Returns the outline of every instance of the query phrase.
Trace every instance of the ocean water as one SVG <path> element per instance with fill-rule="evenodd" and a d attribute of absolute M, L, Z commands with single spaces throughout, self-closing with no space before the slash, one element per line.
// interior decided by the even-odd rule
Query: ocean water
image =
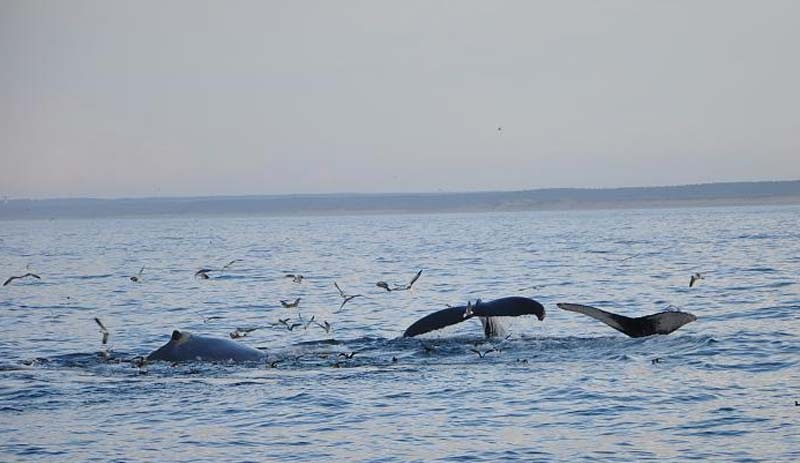
<path fill-rule="evenodd" d="M 512 461 L 800 461 L 800 296 L 800 206 L 693 209 L 326 217 L 161 218 L 0 222 L 0 278 L 32 270 L 43 278 L 18 280 L 0 289 L 0 461 Z M 237 327 L 261 327 L 238 341 L 267 351 L 270 364 L 151 364 L 139 369 L 127 361 L 165 344 L 174 328 L 222 338 Z M 547 318 L 523 317 L 503 321 L 511 337 L 486 340 L 476 319 L 413 340 L 398 337 L 416 319 L 439 308 L 512 295 L 534 297 L 547 307 Z M 658 312 L 671 305 L 696 314 L 698 320 L 667 336 L 630 339 L 595 320 L 556 308 L 555 302 L 583 302 L 633 317 Z M 405 283 L 419 269 L 425 270 L 411 291 L 387 293 L 374 285 L 377 280 Z M 314 324 L 288 331 L 278 319 L 311 319 L 333 325 L 330 334 Z M 242 259 L 206 281 L 192 277 L 199 267 L 221 267 L 233 259 Z M 334 280 L 347 292 L 364 294 L 341 308 Z M 93 317 L 100 317 L 112 334 L 104 347 Z M 278 300 L 302 297 L 299 309 L 282 309 Z M 703 272 L 706 278 L 690 290 L 689 275 Z M 298 285 L 284 275 L 301 272 L 306 278 Z M 144 266 L 141 283 L 128 280 Z M 495 349 L 482 358 L 472 352 Z"/>

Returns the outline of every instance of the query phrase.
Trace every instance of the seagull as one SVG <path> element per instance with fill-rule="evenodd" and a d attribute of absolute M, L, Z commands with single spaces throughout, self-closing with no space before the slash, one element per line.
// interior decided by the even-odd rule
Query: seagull
<path fill-rule="evenodd" d="M 106 327 L 104 325 L 99 319 L 100 318 L 95 317 L 94 320 L 99 327 L 100 327 L 100 332 L 103 334 L 101 344 L 106 345 L 110 335 L 110 333 Z"/>
<path fill-rule="evenodd" d="M 358 352 L 354 351 L 350 353 L 349 354 L 344 352 L 338 354 L 338 357 L 343 357 L 346 359 L 352 359 L 357 353 Z"/>
<path fill-rule="evenodd" d="M 254 331 L 258 329 L 257 327 L 255 328 L 237 328 L 233 331 L 229 333 L 229 336 L 233 339 L 235 339 L 247 336 L 249 333 Z"/>
<path fill-rule="evenodd" d="M 297 327 L 302 326 L 302 323 L 295 323 L 289 324 L 290 319 L 286 318 L 288 319 L 279 319 L 279 322 L 285 326 L 288 330 L 289 331 L 293 331 L 293 329 Z"/>
<path fill-rule="evenodd" d="M 195 279 L 196 278 L 204 279 L 208 279 L 210 278 L 208 274 L 210 272 L 216 271 L 213 269 L 204 268 L 199 270 L 194 274 Z"/>
<path fill-rule="evenodd" d="M 353 299 L 359 297 L 363 297 L 361 294 L 349 295 L 343 292 L 343 290 L 341 289 L 336 281 L 334 281 L 334 284 L 339 293 L 340 297 L 342 297 L 343 301 L 340 306 L 339 309 L 341 310 L 344 306 L 348 302 Z"/>
<path fill-rule="evenodd" d="M 130 276 L 129 279 L 133 282 L 139 282 L 141 278 L 141 276 L 143 272 L 145 267 L 143 265 L 140 270 L 137 274 L 138 275 Z"/>
<path fill-rule="evenodd" d="M 210 316 L 208 317 L 204 317 L 203 321 L 204 323 L 208 323 L 210 321 L 219 320 L 225 318 L 222 316 Z"/>
<path fill-rule="evenodd" d="M 689 285 L 690 288 L 693 287 L 693 286 L 697 280 L 701 280 L 705 278 L 704 277 L 701 273 L 696 273 L 692 275 L 691 274 Z"/>
<path fill-rule="evenodd" d="M 41 280 L 41 277 L 33 273 L 28 272 L 23 275 L 19 276 L 12 276 L 7 279 L 3 284 L 3 286 L 10 284 L 13 280 L 18 279 L 22 279 L 28 277 L 32 277 Z"/>
<path fill-rule="evenodd" d="M 311 315 L 313 316 L 306 322 L 304 326 L 304 330 L 307 330 L 310 325 L 315 322 L 315 315 Z"/>
<path fill-rule="evenodd" d="M 376 283 L 376 287 L 377 286 L 384 289 L 388 292 L 391 292 L 392 290 L 388 285 L 387 283 L 383 281 L 380 281 Z"/>
<path fill-rule="evenodd" d="M 404 286 L 397 286 L 397 285 L 390 289 L 389 284 L 384 281 L 380 281 L 376 283 L 376 286 L 380 287 L 384 289 L 389 292 L 393 291 L 397 291 L 410 290 L 415 282 L 419 279 L 423 271 L 424 270 L 419 270 L 409 282 L 409 283 Z"/>
<path fill-rule="evenodd" d="M 474 305 L 469 300 L 468 302 L 464 312 L 463 317 L 465 319 L 474 315 L 474 308 L 478 306 L 481 302 L 481 300 L 477 299 Z"/>
<path fill-rule="evenodd" d="M 270 362 L 270 368 L 277 368 L 278 363 L 282 362 L 282 360 L 278 359 L 280 360 L 277 360 Z"/>
<path fill-rule="evenodd" d="M 488 353 L 497 351 L 493 348 L 489 349 L 489 350 L 482 352 L 480 350 L 476 349 L 469 349 L 473 352 L 476 353 L 479 357 L 480 358 L 484 358 Z"/>
<path fill-rule="evenodd" d="M 231 267 L 234 263 L 242 261 L 242 259 L 234 259 L 222 267 L 222 271 L 226 270 Z"/>
<path fill-rule="evenodd" d="M 202 279 L 210 279 L 208 273 L 213 272 L 223 272 L 229 268 L 234 264 L 238 262 L 242 261 L 242 259 L 234 259 L 224 265 L 221 269 L 203 268 L 194 273 L 194 277 Z"/>
<path fill-rule="evenodd" d="M 284 275 L 288 278 L 292 278 L 293 283 L 301 284 L 303 279 L 304 279 L 304 276 L 300 274 L 288 274 Z"/>
<path fill-rule="evenodd" d="M 632 259 L 641 255 L 641 253 L 635 253 L 637 254 L 630 255 L 626 257 L 622 258 L 610 258 L 604 257 L 604 259 L 608 261 L 623 262 Z"/>
<path fill-rule="evenodd" d="M 330 333 L 332 327 L 328 321 L 324 321 L 322 324 L 318 322 L 314 321 L 314 324 L 325 330 L 326 333 Z"/>
<path fill-rule="evenodd" d="M 280 302 L 283 308 L 293 308 L 298 307 L 299 304 L 301 300 L 299 297 L 294 300 L 294 302 L 290 302 L 286 300 L 280 300 Z"/>
<path fill-rule="evenodd" d="M 654 364 L 661 363 L 662 359 L 658 357 L 651 359 L 651 364 Z"/>

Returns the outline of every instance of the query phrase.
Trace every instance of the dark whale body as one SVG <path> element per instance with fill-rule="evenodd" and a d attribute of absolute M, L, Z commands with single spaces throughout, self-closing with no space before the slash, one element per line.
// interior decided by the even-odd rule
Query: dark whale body
<path fill-rule="evenodd" d="M 186 332 L 175 330 L 172 334 L 170 341 L 166 344 L 148 355 L 146 360 L 151 361 L 159 360 L 172 362 L 195 361 L 209 361 L 213 362 L 232 361 L 236 362 L 257 361 L 265 359 L 267 354 L 259 350 L 228 339 L 199 336 Z"/>
<path fill-rule="evenodd" d="M 512 317 L 526 315 L 536 315 L 539 320 L 543 320 L 545 316 L 545 309 L 540 303 L 532 299 L 516 296 L 497 299 L 489 302 L 478 302 L 472 309 L 471 313 L 467 313 L 467 306 L 451 307 L 430 314 L 417 321 L 407 328 L 403 335 L 405 337 L 412 337 L 453 325 L 474 317 L 479 317 L 491 321 L 491 317 Z M 484 323 L 485 335 L 490 336 L 494 323 Z"/>
<path fill-rule="evenodd" d="M 579 304 L 563 303 L 557 303 L 558 308 L 579 313 L 592 317 L 633 338 L 644 337 L 659 334 L 668 334 L 697 319 L 695 315 L 685 312 L 662 312 L 650 315 L 634 318 L 624 316 L 612 313 L 593 307 Z"/>

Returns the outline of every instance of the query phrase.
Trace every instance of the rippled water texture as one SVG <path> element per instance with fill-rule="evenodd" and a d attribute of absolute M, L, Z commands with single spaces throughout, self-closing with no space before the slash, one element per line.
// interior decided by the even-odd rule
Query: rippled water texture
<path fill-rule="evenodd" d="M 77 220 L 0 222 L 0 261 L 4 278 L 30 269 L 43 280 L 17 280 L 0 290 L 0 460 L 151 461 L 370 460 L 521 461 L 800 461 L 799 344 L 800 207 L 779 207 L 403 216 Z M 124 361 L 163 345 L 174 328 L 221 337 L 238 327 L 263 327 L 238 341 L 266 350 L 273 365 L 151 364 L 141 371 Z M 544 322 L 528 317 L 506 321 L 509 339 L 485 341 L 476 319 L 418 339 L 397 339 L 410 323 L 433 310 L 479 298 L 487 300 L 510 295 L 533 296 L 548 308 Z M 556 302 L 582 302 L 636 317 L 678 305 L 699 319 L 668 336 L 631 339 L 592 319 L 554 307 Z M 289 331 L 276 320 L 311 316 L 334 327 L 330 335 L 314 324 Z M 410 292 L 385 293 L 374 282 L 404 283 L 420 268 L 425 272 Z M 110 329 L 111 361 L 103 361 L 96 316 Z M 193 279 L 195 269 L 221 266 L 234 259 L 242 260 L 208 280 Z M 348 293 L 363 293 L 340 310 L 334 280 Z M 283 309 L 278 300 L 302 297 L 300 309 Z M 690 290 L 689 275 L 699 271 L 707 277 Z M 288 272 L 306 275 L 300 285 L 283 276 Z M 127 279 L 144 265 L 139 284 Z M 499 349 L 480 359 L 471 349 L 483 350 Z M 337 354 L 357 351 L 351 360 Z"/>

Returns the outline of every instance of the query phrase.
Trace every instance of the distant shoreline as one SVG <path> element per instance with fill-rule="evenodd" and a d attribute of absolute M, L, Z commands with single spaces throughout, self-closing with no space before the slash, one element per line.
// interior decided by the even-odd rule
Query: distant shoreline
<path fill-rule="evenodd" d="M 460 213 L 573 210 L 630 209 L 800 204 L 800 181 L 775 181 L 771 182 L 739 182 L 657 187 L 638 187 L 597 189 L 563 188 L 500 192 L 437 193 L 349 194 L 293 195 L 109 199 L 49 199 L 35 200 L 15 199 L 0 204 L 0 220 L 67 218 L 142 217 L 185 216 L 292 216 Z"/>

